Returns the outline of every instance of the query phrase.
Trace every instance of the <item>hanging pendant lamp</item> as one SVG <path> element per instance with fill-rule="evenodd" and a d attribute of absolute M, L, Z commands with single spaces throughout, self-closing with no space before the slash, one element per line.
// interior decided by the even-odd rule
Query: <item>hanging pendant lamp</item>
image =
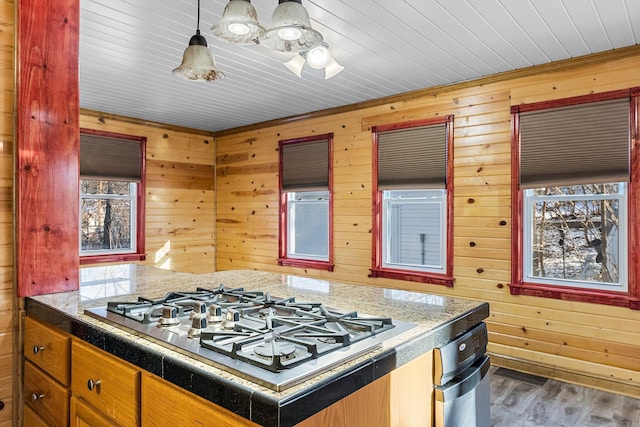
<path fill-rule="evenodd" d="M 259 24 L 255 8 L 251 5 L 250 0 L 230 0 L 223 11 L 223 15 L 218 24 L 212 26 L 212 33 L 217 37 L 234 44 L 244 45 L 259 44 L 258 38 L 264 31 L 264 27 Z"/>
<path fill-rule="evenodd" d="M 301 4 L 302 0 L 279 0 L 279 4 L 275 9 L 272 15 L 272 26 L 268 29 L 259 37 L 259 41 L 262 46 L 275 51 L 288 52 L 296 52 L 307 51 L 320 45 L 323 40 L 322 34 L 311 28 L 310 19 L 307 11 Z"/>
<path fill-rule="evenodd" d="M 208 47 L 207 42 L 204 36 L 200 35 L 199 25 L 200 19 L 200 0 L 198 0 L 197 26 L 196 33 L 189 41 L 189 45 L 184 52 L 182 63 L 172 71 L 173 75 L 184 80 L 199 81 L 213 81 L 223 79 L 224 73 L 217 69 L 214 57 L 211 51 Z"/>

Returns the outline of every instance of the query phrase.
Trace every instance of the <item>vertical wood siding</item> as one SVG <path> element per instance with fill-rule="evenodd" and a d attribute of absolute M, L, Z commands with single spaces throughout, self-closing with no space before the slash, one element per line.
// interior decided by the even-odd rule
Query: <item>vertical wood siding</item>
<path fill-rule="evenodd" d="M 215 261 L 215 248 L 214 244 L 215 228 L 214 197 L 215 174 L 214 169 L 215 147 L 212 137 L 195 133 L 163 129 L 159 127 L 142 124 L 138 124 L 85 114 L 81 114 L 80 127 L 85 128 L 147 137 L 146 156 L 146 189 L 145 248 L 147 255 L 144 264 L 162 268 L 185 272 L 202 273 L 214 271 Z"/>
<path fill-rule="evenodd" d="M 18 61 L 16 95 L 16 204 L 15 208 L 16 240 L 25 244 L 16 245 L 16 271 L 18 295 L 22 297 L 77 289 L 79 284 L 78 265 L 78 236 L 73 226 L 78 220 L 79 201 L 77 193 L 79 144 L 78 125 L 79 93 L 78 88 L 79 0 L 60 0 L 53 4 L 45 0 L 17 0 L 16 9 L 20 10 L 16 24 Z"/>
<path fill-rule="evenodd" d="M 14 11 L 15 5 L 13 0 L 0 2 L 0 401 L 4 402 L 4 409 L 0 411 L 0 427 L 7 427 L 12 425 L 14 404 L 13 391 L 18 355 L 15 351 L 14 326 L 15 317 L 14 304 L 13 263 L 13 226 L 12 222 L 13 176 L 13 152 L 14 138 L 13 133 L 14 89 L 14 40 L 15 34 Z"/>
<path fill-rule="evenodd" d="M 508 286 L 511 264 L 511 145 L 510 105 L 640 86 L 640 55 L 556 71 L 518 76 L 508 80 L 443 89 L 435 95 L 425 95 L 374 107 L 217 137 L 217 270 L 248 268 L 303 275 L 369 285 L 381 285 L 488 301 L 491 306 L 489 349 L 497 363 L 640 397 L 640 312 L 624 308 L 540 298 L 510 295 Z M 454 275 L 456 279 L 454 288 L 368 277 L 371 260 L 371 187 L 372 173 L 371 126 L 422 119 L 454 114 Z M 277 266 L 278 239 L 278 140 L 302 137 L 334 132 L 334 220 L 335 268 L 333 272 Z"/>

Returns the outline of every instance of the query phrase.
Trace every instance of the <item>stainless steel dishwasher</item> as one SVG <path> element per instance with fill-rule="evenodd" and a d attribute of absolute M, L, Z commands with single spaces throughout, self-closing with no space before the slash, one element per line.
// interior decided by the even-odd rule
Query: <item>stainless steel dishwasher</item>
<path fill-rule="evenodd" d="M 489 371 L 490 363 L 489 359 L 485 354 L 488 340 L 486 327 L 485 323 L 480 323 L 446 344 L 434 349 L 435 423 L 436 427 L 490 427 L 490 378 Z"/>

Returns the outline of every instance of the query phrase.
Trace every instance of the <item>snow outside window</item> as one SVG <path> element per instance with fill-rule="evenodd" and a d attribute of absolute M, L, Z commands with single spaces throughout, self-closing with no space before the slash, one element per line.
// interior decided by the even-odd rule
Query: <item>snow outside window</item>
<path fill-rule="evenodd" d="M 446 190 L 383 190 L 382 225 L 383 267 L 424 272 L 446 273 L 446 255 L 447 251 L 446 226 Z"/>
<path fill-rule="evenodd" d="M 287 257 L 308 260 L 329 261 L 329 191 L 308 191 L 304 192 L 286 192 L 287 202 Z"/>
<path fill-rule="evenodd" d="M 86 256 L 112 254 L 127 254 L 136 252 L 137 183 L 128 181 L 80 179 L 80 256 Z"/>
<path fill-rule="evenodd" d="M 627 291 L 627 207 L 626 182 L 602 184 L 587 184 L 570 186 L 537 188 L 524 190 L 524 280 L 544 284 L 617 291 Z"/>

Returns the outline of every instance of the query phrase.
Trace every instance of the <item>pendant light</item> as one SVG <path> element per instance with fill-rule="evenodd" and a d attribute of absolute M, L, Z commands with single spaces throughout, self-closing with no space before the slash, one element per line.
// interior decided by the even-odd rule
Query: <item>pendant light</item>
<path fill-rule="evenodd" d="M 189 40 L 189 45 L 184 52 L 182 63 L 172 71 L 173 75 L 184 80 L 201 81 L 213 81 L 222 79 L 225 74 L 218 70 L 215 63 L 214 57 L 211 51 L 208 47 L 206 39 L 200 35 L 199 25 L 200 19 L 200 0 L 198 0 L 197 25 L 196 34 Z"/>
<path fill-rule="evenodd" d="M 259 37 L 259 41 L 262 46 L 275 51 L 288 52 L 296 52 L 307 51 L 322 44 L 323 39 L 322 35 L 317 31 L 311 28 L 309 16 L 307 11 L 302 5 L 302 0 L 279 0 L 279 4 L 275 9 L 272 15 L 272 26 L 268 29 Z"/>
<path fill-rule="evenodd" d="M 244 45 L 259 44 L 258 38 L 264 31 L 264 27 L 259 24 L 255 8 L 251 5 L 250 0 L 230 0 L 224 9 L 222 17 L 218 24 L 212 26 L 212 31 L 215 36 L 234 44 Z"/>
<path fill-rule="evenodd" d="M 300 53 L 284 64 L 286 67 L 299 77 L 302 77 L 302 70 L 305 63 L 315 69 L 320 69 L 324 68 L 325 72 L 325 79 L 328 79 L 336 75 L 342 71 L 344 67 L 337 63 L 330 53 L 328 44 L 323 42 L 320 46 L 314 48 L 308 51 Z"/>

